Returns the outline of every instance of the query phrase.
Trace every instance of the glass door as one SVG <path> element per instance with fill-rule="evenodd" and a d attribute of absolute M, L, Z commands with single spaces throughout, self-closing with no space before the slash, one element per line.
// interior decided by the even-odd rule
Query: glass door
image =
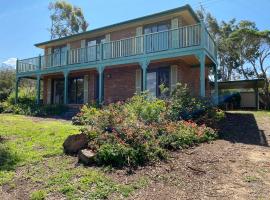
<path fill-rule="evenodd" d="M 90 40 L 87 42 L 87 59 L 88 63 L 90 61 L 95 61 L 100 59 L 101 54 L 99 44 L 105 43 L 105 37 L 101 37 L 96 39 Z"/>
<path fill-rule="evenodd" d="M 52 83 L 53 88 L 51 89 L 53 89 L 52 96 L 52 102 L 55 104 L 63 104 L 64 102 L 64 80 L 62 79 L 57 79 L 53 80 L 53 85 Z"/>
<path fill-rule="evenodd" d="M 169 23 L 165 22 L 164 23 L 158 24 L 148 25 L 150 26 L 145 27 L 144 32 L 145 35 L 146 33 L 146 52 L 148 53 L 165 50 L 168 49 L 169 45 L 169 34 L 168 29 L 169 31 L 170 27 Z"/>
<path fill-rule="evenodd" d="M 155 98 L 157 95 L 157 73 L 155 72 L 151 72 L 147 73 L 147 90 L 149 91 L 150 95 L 154 96 Z"/>
<path fill-rule="evenodd" d="M 92 41 L 88 41 L 87 44 L 87 59 L 88 63 L 90 61 L 95 61 L 97 57 L 97 50 L 96 52 L 97 47 L 96 49 L 97 41 L 95 40 L 90 40 Z"/>
<path fill-rule="evenodd" d="M 53 49 L 53 58 L 52 56 L 53 62 L 53 66 L 58 66 L 65 65 L 66 63 L 66 57 L 67 47 L 65 46 L 61 47 L 57 47 Z"/>
<path fill-rule="evenodd" d="M 68 86 L 69 96 L 69 103 L 72 104 L 83 104 L 84 102 L 84 79 L 81 77 L 78 77 L 74 78 L 69 78 Z"/>
<path fill-rule="evenodd" d="M 149 71 L 147 74 L 147 89 L 151 95 L 155 97 L 159 97 L 162 95 L 169 95 L 169 92 L 162 94 L 162 90 L 161 92 L 160 87 L 162 85 L 164 85 L 165 88 L 169 88 L 170 84 L 170 72 L 169 67 L 165 67 L 161 68 L 155 69 Z"/>
<path fill-rule="evenodd" d="M 158 81 L 157 79 L 158 86 L 157 91 L 158 95 L 157 96 L 165 95 L 165 96 L 169 95 L 169 91 L 164 94 L 163 95 L 161 89 L 160 91 L 160 86 L 163 85 L 164 85 L 165 88 L 169 88 L 170 84 L 170 73 L 169 68 L 161 68 L 160 70 L 159 68 L 158 75 Z"/>

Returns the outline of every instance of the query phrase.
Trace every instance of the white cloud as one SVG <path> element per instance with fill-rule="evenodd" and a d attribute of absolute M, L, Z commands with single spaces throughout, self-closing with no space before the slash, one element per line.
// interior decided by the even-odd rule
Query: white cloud
<path fill-rule="evenodd" d="M 3 62 L 4 65 L 14 67 L 15 69 L 16 65 L 17 58 L 10 58 Z"/>

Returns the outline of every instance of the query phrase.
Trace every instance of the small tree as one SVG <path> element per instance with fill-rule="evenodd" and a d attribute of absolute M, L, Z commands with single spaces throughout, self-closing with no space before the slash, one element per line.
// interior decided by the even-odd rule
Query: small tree
<path fill-rule="evenodd" d="M 58 0 L 49 4 L 49 9 L 51 12 L 50 18 L 51 20 L 51 27 L 49 30 L 51 35 L 51 39 L 61 38 L 81 32 L 85 32 L 87 30 L 88 24 L 85 19 L 82 11 L 81 8 L 74 6 L 67 2 L 63 0 Z"/>

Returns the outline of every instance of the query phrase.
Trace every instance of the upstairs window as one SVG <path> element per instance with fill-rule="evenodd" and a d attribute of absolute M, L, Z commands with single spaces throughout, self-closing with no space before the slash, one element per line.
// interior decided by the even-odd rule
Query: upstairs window
<path fill-rule="evenodd" d="M 53 50 L 53 57 L 52 55 L 53 66 L 58 66 L 65 65 L 66 63 L 66 57 L 67 47 L 65 46 L 61 46 L 57 47 L 54 47 Z"/>
<path fill-rule="evenodd" d="M 86 54 L 87 62 L 91 61 L 95 61 L 99 59 L 101 53 L 100 51 L 100 47 L 98 45 L 102 43 L 105 43 L 106 40 L 105 37 L 101 37 L 93 39 L 87 41 L 86 43 L 87 49 Z"/>
<path fill-rule="evenodd" d="M 161 51 L 166 50 L 169 48 L 169 42 L 170 44 L 169 38 L 169 34 L 168 30 L 170 29 L 170 25 L 168 22 L 164 22 L 162 23 L 149 25 L 144 28 L 144 34 L 146 34 L 146 52 L 149 53 Z"/>

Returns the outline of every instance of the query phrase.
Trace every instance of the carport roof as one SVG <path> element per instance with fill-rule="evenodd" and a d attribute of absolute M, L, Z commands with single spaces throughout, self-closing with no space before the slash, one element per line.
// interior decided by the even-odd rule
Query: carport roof
<path fill-rule="evenodd" d="M 244 80 L 230 81 L 218 82 L 218 88 L 219 90 L 226 89 L 247 89 L 262 88 L 264 85 L 264 79 L 253 79 L 251 80 Z"/>

